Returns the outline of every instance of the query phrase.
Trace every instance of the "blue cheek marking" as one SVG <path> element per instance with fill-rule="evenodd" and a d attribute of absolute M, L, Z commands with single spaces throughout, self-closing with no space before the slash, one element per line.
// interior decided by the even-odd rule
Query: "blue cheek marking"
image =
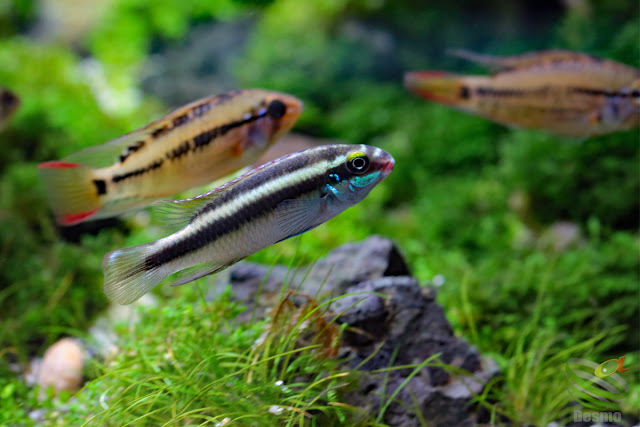
<path fill-rule="evenodd" d="M 339 195 L 339 191 L 334 187 L 328 184 L 325 186 L 325 190 L 328 194 L 330 192 L 337 196 Z"/>
<path fill-rule="evenodd" d="M 365 176 L 360 176 L 351 178 L 350 181 L 350 187 L 352 185 L 360 188 L 365 187 L 375 181 L 379 176 L 381 172 L 377 171 L 378 172 L 373 172 Z"/>
<path fill-rule="evenodd" d="M 337 183 L 340 182 L 340 178 L 338 174 L 330 174 L 329 177 L 330 178 Z"/>

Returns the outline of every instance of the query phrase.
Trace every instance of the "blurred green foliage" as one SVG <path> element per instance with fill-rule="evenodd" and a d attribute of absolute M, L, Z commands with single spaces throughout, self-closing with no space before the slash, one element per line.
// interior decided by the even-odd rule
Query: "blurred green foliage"
<path fill-rule="evenodd" d="M 538 11 L 539 2 L 469 1 L 427 7 L 416 1 L 353 0 L 178 2 L 139 0 L 115 0 L 83 38 L 72 44 L 32 39 L 21 33 L 38 21 L 33 1 L 0 2 L 0 86 L 11 88 L 22 97 L 22 107 L 0 136 L 0 313 L 0 397 L 5 417 L 22 418 L 27 413 L 17 402 L 35 406 L 33 396 L 20 382 L 11 380 L 10 363 L 25 364 L 61 335 L 86 331 L 92 319 L 107 303 L 102 293 L 101 259 L 108 251 L 162 236 L 160 231 L 130 220 L 121 226 L 83 233 L 75 244 L 62 240 L 48 213 L 36 172 L 37 162 L 54 159 L 128 132 L 159 116 L 164 110 L 156 100 L 137 91 L 149 55 L 167 44 L 178 44 L 193 25 L 225 20 L 252 19 L 254 24 L 246 50 L 232 66 L 241 87 L 262 87 L 292 93 L 306 102 L 297 130 L 317 136 L 382 146 L 397 158 L 394 173 L 361 204 L 300 238 L 287 241 L 252 257 L 257 261 L 311 263 L 336 245 L 377 233 L 394 238 L 408 258 L 416 276 L 426 282 L 441 274 L 447 280 L 438 295 L 457 331 L 485 351 L 508 358 L 510 342 L 522 336 L 533 313 L 544 313 L 537 326 L 555 349 L 567 349 L 600 332 L 624 326 L 619 336 L 591 352 L 572 356 L 596 359 L 630 353 L 639 347 L 638 266 L 640 155 L 637 130 L 577 142 L 534 131 L 515 131 L 414 97 L 401 87 L 404 70 L 426 68 L 482 72 L 478 67 L 444 55 L 445 49 L 462 47 L 486 53 L 507 54 L 552 47 L 581 50 L 639 66 L 639 4 L 623 1 L 583 2 L 565 11 L 554 5 Z M 582 232 L 585 240 L 559 253 L 540 243 L 550 223 L 572 220 Z M 167 300 L 166 307 L 151 312 L 146 322 L 160 322 L 165 314 L 189 336 L 180 316 L 193 316 L 193 310 L 181 300 Z M 522 338 L 534 354 L 551 355 L 534 335 Z M 100 386 L 123 386 L 110 377 L 86 391 L 97 406 Z M 153 354 L 159 344 L 127 342 L 128 350 Z M 206 354 L 215 352 L 210 342 L 194 342 L 192 352 Z M 504 407 L 519 384 L 515 379 L 504 386 Z M 509 207 L 515 193 L 528 202 L 516 210 Z M 137 363 L 136 356 L 128 353 L 117 360 L 124 366 Z M 543 283 L 547 287 L 543 299 L 538 294 Z M 513 418 L 522 412 L 504 409 Z"/>
<path fill-rule="evenodd" d="M 314 337 L 319 332 L 307 318 L 290 312 L 285 323 L 261 321 L 250 325 L 237 323 L 234 319 L 245 308 L 230 301 L 230 287 L 212 301 L 206 301 L 202 296 L 208 293 L 207 286 L 197 290 L 191 289 L 173 305 L 140 310 L 141 320 L 133 327 L 125 321 L 119 325 L 118 332 L 128 338 L 122 347 L 102 365 L 97 367 L 101 375 L 85 387 L 78 400 L 69 403 L 67 410 L 43 421 L 43 425 L 76 424 L 80 422 L 103 426 L 118 426 L 129 423 L 190 425 L 196 423 L 213 424 L 226 422 L 254 426 L 295 425 L 338 425 L 350 420 L 349 425 L 369 416 L 336 405 L 336 391 L 349 385 L 345 377 L 355 374 L 340 369 L 336 360 L 317 356 L 323 349 L 320 343 L 310 340 L 303 348 L 295 345 L 300 336 Z M 293 328 L 285 327 L 291 321 Z M 203 348 L 216 350 L 203 352 Z"/>

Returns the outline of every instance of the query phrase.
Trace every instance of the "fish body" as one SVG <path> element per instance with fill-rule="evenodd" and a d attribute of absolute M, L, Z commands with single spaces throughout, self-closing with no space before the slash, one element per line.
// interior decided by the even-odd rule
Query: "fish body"
<path fill-rule="evenodd" d="M 294 96 L 258 89 L 232 91 L 222 95 L 201 99 L 176 110 L 144 127 L 115 140 L 73 154 L 60 161 L 46 162 L 39 165 L 39 171 L 47 192 L 50 204 L 58 222 L 63 225 L 71 225 L 84 221 L 113 216 L 148 205 L 153 202 L 197 186 L 203 185 L 250 165 L 274 142 L 291 128 L 301 113 L 302 103 Z"/>
<path fill-rule="evenodd" d="M 174 284 L 183 284 L 219 271 L 258 251 L 278 242 L 312 229 L 359 202 L 393 170 L 394 157 L 379 148 L 363 145 L 325 145 L 291 154 L 268 163 L 210 192 L 194 198 L 167 202 L 164 206 L 164 214 L 183 227 L 173 234 L 153 242 L 111 252 L 104 257 L 105 294 L 119 304 L 129 304 L 148 292 L 165 278 L 173 273 L 190 268 L 185 278 Z"/>
<path fill-rule="evenodd" d="M 18 96 L 12 92 L 6 89 L 0 87 L 0 129 L 2 129 L 10 119 L 13 115 L 20 105 L 20 100 Z"/>
<path fill-rule="evenodd" d="M 545 130 L 559 135 L 582 137 L 605 134 L 637 127 L 640 123 L 640 70 L 614 61 L 602 59 L 581 53 L 562 51 L 547 51 L 500 59 L 493 57 L 466 57 L 484 63 L 494 64 L 504 71 L 488 76 L 468 76 L 439 72 L 410 72 L 405 75 L 405 84 L 409 90 L 425 98 L 510 126 Z"/>

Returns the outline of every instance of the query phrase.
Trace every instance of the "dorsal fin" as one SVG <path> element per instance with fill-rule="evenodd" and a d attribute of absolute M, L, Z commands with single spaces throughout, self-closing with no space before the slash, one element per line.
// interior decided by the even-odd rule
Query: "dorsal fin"
<path fill-rule="evenodd" d="M 190 198 L 164 201 L 156 204 L 153 210 L 154 221 L 159 223 L 173 230 L 180 229 L 187 225 L 197 215 L 200 210 L 220 196 L 226 190 L 222 186 L 203 194 Z"/>
<path fill-rule="evenodd" d="M 515 70 L 539 66 L 546 66 L 561 62 L 593 61 L 598 59 L 586 53 L 563 50 L 547 50 L 530 52 L 519 55 L 507 56 L 498 56 L 481 54 L 462 49 L 447 50 L 447 54 L 475 63 L 484 65 L 494 72 L 499 72 Z"/>
<path fill-rule="evenodd" d="M 159 202 L 156 206 L 153 211 L 154 220 L 173 231 L 184 227 L 194 218 L 203 207 L 212 202 L 226 192 L 240 181 L 246 179 L 272 164 L 277 162 L 287 157 L 293 156 L 298 153 L 291 153 L 257 167 L 210 191 L 194 197 L 182 199 Z"/>
<path fill-rule="evenodd" d="M 214 102 L 215 98 L 205 98 L 193 102 L 177 109 L 143 127 L 117 138 L 96 146 L 90 147 L 65 157 L 64 160 L 77 163 L 94 168 L 101 168 L 110 166 L 118 162 L 126 161 L 127 157 L 145 146 L 175 127 L 183 125 L 195 114 L 201 114 L 210 103 Z"/>
<path fill-rule="evenodd" d="M 125 160 L 129 155 L 142 148 L 152 140 L 151 135 L 159 129 L 163 129 L 164 122 L 156 127 L 147 127 L 133 131 L 123 136 L 99 145 L 87 148 L 72 154 L 64 158 L 65 161 L 73 162 L 94 168 L 104 168 Z"/>

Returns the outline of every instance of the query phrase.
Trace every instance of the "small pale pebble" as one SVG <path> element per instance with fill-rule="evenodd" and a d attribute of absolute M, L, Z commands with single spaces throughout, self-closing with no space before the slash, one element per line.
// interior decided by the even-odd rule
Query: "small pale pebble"
<path fill-rule="evenodd" d="M 40 364 L 37 375 L 37 384 L 41 387 L 40 398 L 43 399 L 46 395 L 46 391 L 49 387 L 53 388 L 56 394 L 62 391 L 75 392 L 80 388 L 83 375 L 84 357 L 84 351 L 78 340 L 71 338 L 63 338 L 47 349 Z"/>
<path fill-rule="evenodd" d="M 280 415 L 283 411 L 284 409 L 281 407 L 277 405 L 272 405 L 269 409 L 268 411 L 273 414 L 276 415 Z"/>
<path fill-rule="evenodd" d="M 227 425 L 231 420 L 228 416 L 221 421 L 216 424 L 215 423 L 215 427 L 221 427 Z"/>
<path fill-rule="evenodd" d="M 434 276 L 432 280 L 432 284 L 437 287 L 440 287 L 444 285 L 446 281 L 446 279 L 442 274 L 438 274 Z"/>

